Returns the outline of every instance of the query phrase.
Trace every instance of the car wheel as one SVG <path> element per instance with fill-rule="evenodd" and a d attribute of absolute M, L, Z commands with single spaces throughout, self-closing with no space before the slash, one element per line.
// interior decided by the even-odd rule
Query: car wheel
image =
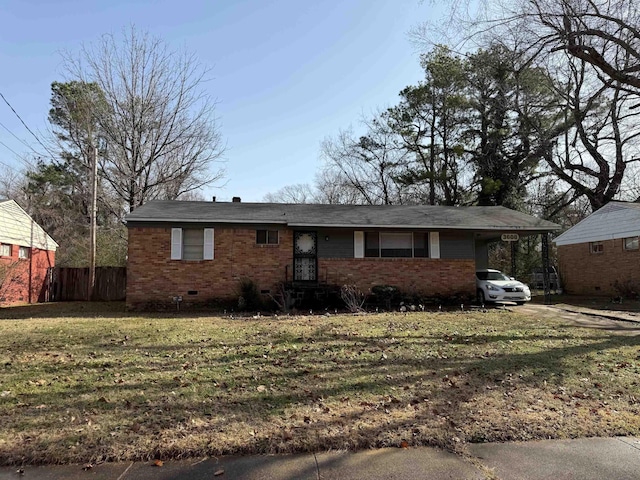
<path fill-rule="evenodd" d="M 525 302 L 523 301 L 516 301 L 515 303 L 520 306 L 525 304 Z"/>
<path fill-rule="evenodd" d="M 484 293 L 482 289 L 477 289 L 477 300 L 478 304 L 483 305 L 487 303 L 488 303 L 485 298 L 485 297 Z"/>

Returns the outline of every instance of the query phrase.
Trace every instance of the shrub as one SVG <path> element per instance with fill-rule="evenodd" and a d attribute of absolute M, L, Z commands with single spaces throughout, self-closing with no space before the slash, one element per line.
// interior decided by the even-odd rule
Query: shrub
<path fill-rule="evenodd" d="M 263 305 L 263 302 L 256 284 L 253 280 L 246 278 L 240 279 L 238 290 L 238 309 L 242 311 L 253 311 L 262 309 Z"/>
<path fill-rule="evenodd" d="M 397 287 L 389 285 L 379 285 L 372 287 L 371 291 L 375 299 L 372 303 L 387 309 L 387 310 L 391 310 L 392 306 L 400 303 L 401 295 L 400 291 Z"/>
<path fill-rule="evenodd" d="M 640 283 L 627 279 L 622 281 L 617 280 L 613 283 L 613 287 L 617 293 L 619 297 L 623 298 L 632 299 L 638 299 L 640 296 Z"/>
<path fill-rule="evenodd" d="M 361 291 L 356 285 L 343 285 L 340 291 L 340 295 L 345 304 L 347 308 L 351 313 L 355 313 L 363 311 L 363 306 L 367 298 L 366 294 Z"/>

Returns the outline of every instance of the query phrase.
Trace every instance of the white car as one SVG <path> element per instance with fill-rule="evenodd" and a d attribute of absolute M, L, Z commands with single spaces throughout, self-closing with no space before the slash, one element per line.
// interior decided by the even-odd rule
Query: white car
<path fill-rule="evenodd" d="M 528 286 L 497 270 L 489 269 L 476 270 L 476 283 L 478 300 L 480 303 L 505 302 L 514 302 L 519 305 L 531 300 L 531 292 Z"/>

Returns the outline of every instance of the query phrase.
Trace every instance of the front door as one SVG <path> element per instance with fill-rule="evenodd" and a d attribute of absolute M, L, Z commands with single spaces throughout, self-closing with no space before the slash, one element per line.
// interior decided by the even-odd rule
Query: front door
<path fill-rule="evenodd" d="M 311 231 L 296 231 L 294 234 L 294 281 L 307 281 L 312 282 L 317 280 L 317 232 Z"/>

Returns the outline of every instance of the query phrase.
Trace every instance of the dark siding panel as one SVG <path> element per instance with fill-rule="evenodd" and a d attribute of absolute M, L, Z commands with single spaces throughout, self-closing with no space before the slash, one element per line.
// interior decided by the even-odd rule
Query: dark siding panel
<path fill-rule="evenodd" d="M 354 241 L 353 230 L 332 230 L 320 229 L 318 232 L 318 258 L 354 258 Z"/>
<path fill-rule="evenodd" d="M 475 259 L 474 239 L 472 234 L 459 233 L 461 234 L 441 232 L 440 235 L 440 246 L 441 258 L 446 259 Z"/>
<path fill-rule="evenodd" d="M 479 241 L 475 243 L 476 253 L 475 257 L 476 259 L 476 269 L 484 269 L 489 268 L 489 264 L 488 257 L 489 253 L 488 246 L 488 241 Z"/>

